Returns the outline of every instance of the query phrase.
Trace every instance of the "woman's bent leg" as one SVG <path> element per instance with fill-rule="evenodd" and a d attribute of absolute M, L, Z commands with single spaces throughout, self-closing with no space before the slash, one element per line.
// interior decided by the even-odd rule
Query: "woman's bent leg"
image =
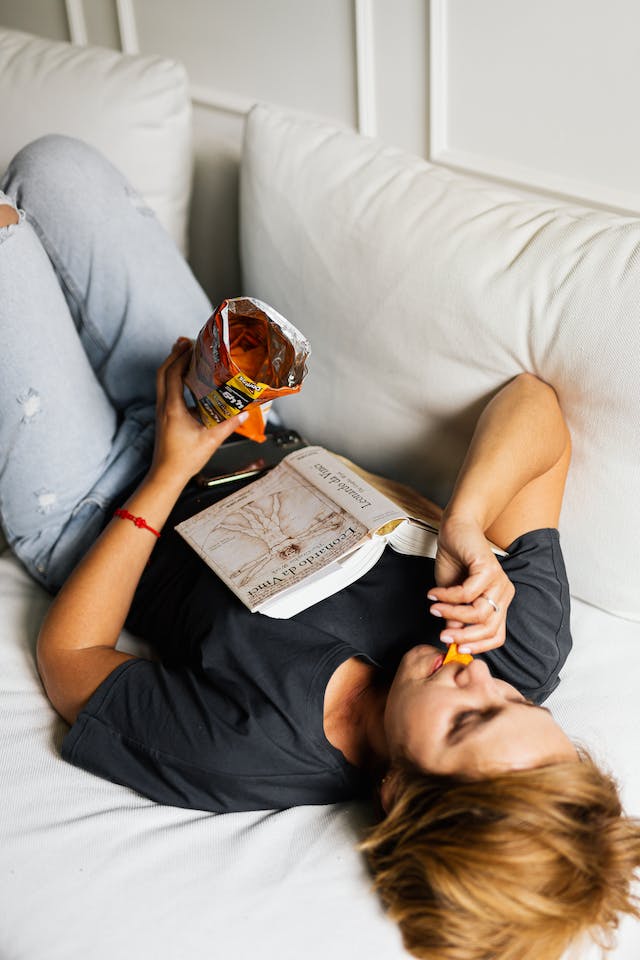
<path fill-rule="evenodd" d="M 57 589 L 97 535 L 117 493 L 142 473 L 149 461 L 153 443 L 152 406 L 131 407 L 119 425 L 117 415 L 91 369 L 51 263 L 22 210 L 17 223 L 0 228 L 0 512 L 8 541 L 32 575 L 51 590 Z M 0 193 L 0 204 L 10 201 Z"/>
<path fill-rule="evenodd" d="M 194 337 L 211 313 L 211 306 L 176 245 L 124 177 L 99 151 L 78 139 L 52 134 L 30 143 L 15 156 L 0 185 L 25 212 L 52 263 L 89 360 L 113 405 L 122 412 L 132 403 L 153 402 L 155 395 L 155 373 L 179 334 Z"/>

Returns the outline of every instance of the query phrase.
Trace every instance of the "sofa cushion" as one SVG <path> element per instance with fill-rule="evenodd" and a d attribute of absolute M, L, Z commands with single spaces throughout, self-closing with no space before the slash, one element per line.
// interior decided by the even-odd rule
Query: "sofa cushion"
<path fill-rule="evenodd" d="M 186 253 L 186 230 L 191 178 L 191 108 L 185 69 L 178 63 L 158 57 L 124 55 L 112 50 L 59 43 L 19 32 L 0 29 L 0 55 L 2 138 L 0 142 L 0 170 L 4 170 L 14 154 L 29 141 L 48 133 L 59 133 L 79 137 L 99 148 L 129 179 L 174 239 L 182 251 Z"/>
<path fill-rule="evenodd" d="M 300 395 L 281 402 L 278 409 L 287 423 L 309 438 L 348 455 L 366 467 L 408 480 L 440 501 L 446 501 L 480 409 L 497 389 L 522 371 L 531 371 L 555 387 L 573 435 L 574 451 L 560 527 L 573 593 L 588 602 L 628 618 L 640 619 L 640 578 L 637 561 L 640 521 L 635 498 L 640 485 L 640 325 L 640 220 L 524 194 L 447 170 L 325 122 L 261 104 L 248 117 L 241 173 L 241 249 L 245 293 L 269 301 L 309 337 L 312 348 L 309 375 Z"/>

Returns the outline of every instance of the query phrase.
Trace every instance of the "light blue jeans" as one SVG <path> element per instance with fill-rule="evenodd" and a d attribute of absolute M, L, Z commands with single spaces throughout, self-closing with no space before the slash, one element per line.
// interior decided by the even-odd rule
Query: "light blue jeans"
<path fill-rule="evenodd" d="M 171 238 L 120 172 L 95 149 L 70 137 L 51 135 L 32 142 L 16 155 L 0 182 L 0 203 L 9 203 L 19 211 L 19 223 L 0 229 L 0 514 L 7 541 L 32 575 L 50 591 L 57 590 L 103 528 L 123 491 L 144 474 L 153 450 L 155 374 L 179 334 L 194 337 L 210 315 L 212 307 Z"/>

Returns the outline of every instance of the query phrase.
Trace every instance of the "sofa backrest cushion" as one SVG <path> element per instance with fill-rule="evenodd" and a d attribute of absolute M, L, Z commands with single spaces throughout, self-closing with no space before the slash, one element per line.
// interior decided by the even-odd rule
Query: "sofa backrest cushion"
<path fill-rule="evenodd" d="M 270 302 L 311 339 L 310 373 L 300 394 L 279 404 L 285 421 L 310 439 L 347 454 L 367 468 L 409 481 L 444 504 L 481 408 L 495 391 L 521 371 L 531 371 L 555 387 L 573 435 L 573 458 L 559 527 L 574 595 L 618 615 L 640 620 L 640 576 L 638 567 L 640 466 L 640 223 L 637 219 L 523 194 L 488 182 L 457 174 L 325 122 L 261 104 L 248 117 L 241 172 L 241 253 L 245 293 Z"/>
<path fill-rule="evenodd" d="M 59 133 L 82 138 L 101 150 L 128 178 L 156 214 L 182 251 L 186 253 L 186 229 L 191 180 L 191 107 L 185 70 L 176 62 L 158 57 L 124 55 L 112 50 L 61 43 L 19 32 L 0 29 L 0 118 L 2 125 L 0 144 L 0 170 L 4 170 L 14 154 L 29 141 L 48 133 Z"/>

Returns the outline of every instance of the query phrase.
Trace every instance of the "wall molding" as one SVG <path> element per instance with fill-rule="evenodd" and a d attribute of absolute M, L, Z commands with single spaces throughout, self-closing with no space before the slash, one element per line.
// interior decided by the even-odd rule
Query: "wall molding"
<path fill-rule="evenodd" d="M 204 85 L 191 84 L 189 88 L 192 104 L 219 112 L 240 116 L 246 115 L 256 101 L 247 97 L 217 90 Z M 133 0 L 116 0 L 116 11 L 122 52 L 135 55 L 142 54 L 137 26 L 135 7 Z"/>
<path fill-rule="evenodd" d="M 434 162 L 447 148 L 447 119 L 446 108 L 448 91 L 447 86 L 447 19 L 446 0 L 430 0 L 429 9 L 429 125 L 428 136 L 429 142 L 428 159 Z"/>
<path fill-rule="evenodd" d="M 487 177 L 504 185 L 511 185 L 525 192 L 552 195 L 564 201 L 575 202 L 582 205 L 601 207 L 615 212 L 637 216 L 640 209 L 640 192 L 635 194 L 600 184 L 530 167 L 468 151 L 448 148 L 439 150 L 433 161 L 455 168 L 463 172 Z"/>
<path fill-rule="evenodd" d="M 135 55 L 140 53 L 140 48 L 135 11 L 133 0 L 116 0 L 116 9 L 117 19 L 120 37 L 120 43 L 122 52 Z"/>
<path fill-rule="evenodd" d="M 83 0 L 65 0 L 65 8 L 70 39 L 71 43 L 77 45 L 86 45 L 88 38 L 87 28 L 83 2 Z"/>
<path fill-rule="evenodd" d="M 375 44 L 372 0 L 355 0 L 355 53 L 357 104 L 357 128 L 359 133 L 367 136 L 376 137 L 378 130 L 375 79 Z"/>
<path fill-rule="evenodd" d="M 488 177 L 501 183 L 509 184 L 529 192 L 535 191 L 556 196 L 563 200 L 602 207 L 625 214 L 637 214 L 640 209 L 640 194 L 598 183 L 587 181 L 542 169 L 518 164 L 496 156 L 457 148 L 448 143 L 448 67 L 447 63 L 448 45 L 447 0 L 430 0 L 429 44 L 430 48 L 430 88 L 429 92 L 430 112 L 429 138 L 430 142 L 429 158 L 431 162 L 452 166 L 461 171 Z"/>

